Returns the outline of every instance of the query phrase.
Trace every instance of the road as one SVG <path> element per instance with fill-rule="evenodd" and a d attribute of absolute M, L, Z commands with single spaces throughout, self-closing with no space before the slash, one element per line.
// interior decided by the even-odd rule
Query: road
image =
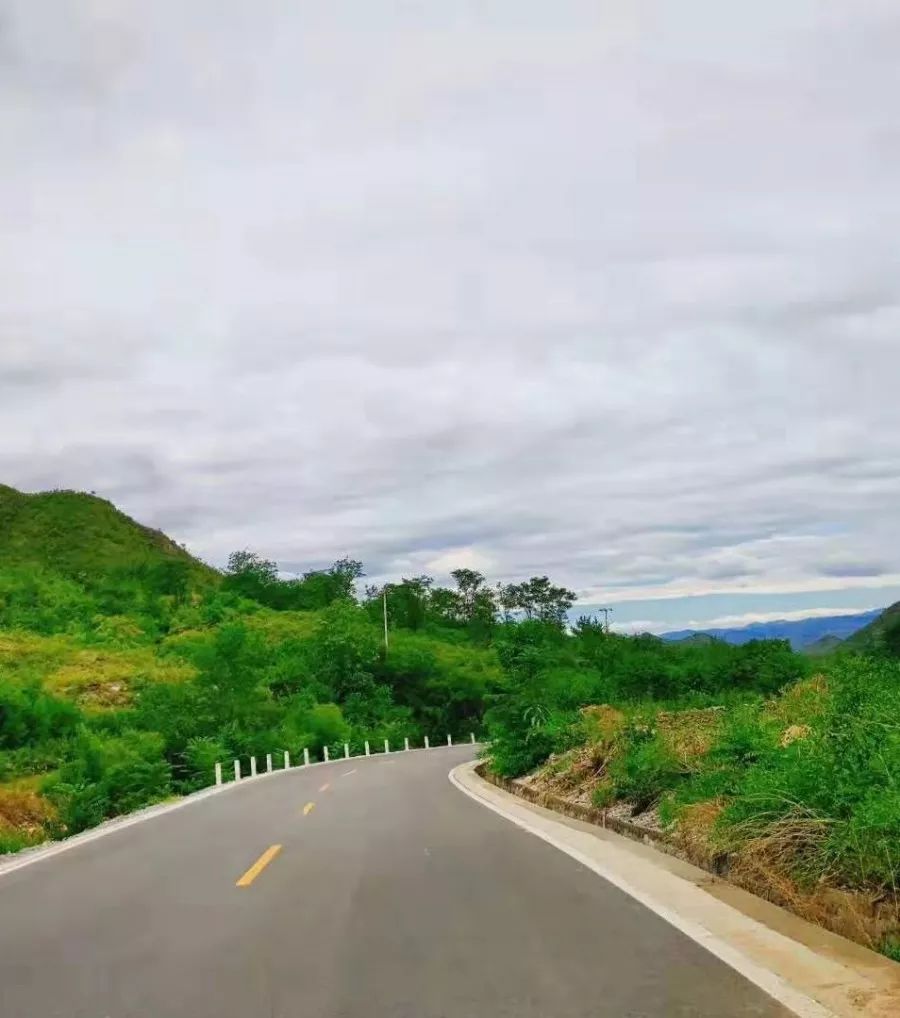
<path fill-rule="evenodd" d="M 513 1018 L 785 1016 L 788 1012 L 690 939 L 574 860 L 473 801 L 447 782 L 448 770 L 472 756 L 471 746 L 337 762 L 250 782 L 0 877 L 0 1014 L 5 1018 Z"/>

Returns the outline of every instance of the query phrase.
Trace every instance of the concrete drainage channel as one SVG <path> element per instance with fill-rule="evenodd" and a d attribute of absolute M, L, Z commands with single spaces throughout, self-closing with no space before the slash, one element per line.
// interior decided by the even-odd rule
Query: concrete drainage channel
<path fill-rule="evenodd" d="M 423 747 L 410 746 L 409 739 L 404 739 L 404 749 L 391 751 L 386 739 L 384 752 L 371 753 L 371 747 L 366 742 L 364 752 L 355 756 L 350 754 L 349 745 L 345 744 L 343 756 L 332 758 L 325 746 L 322 761 L 310 761 L 308 749 L 303 752 L 303 765 L 274 768 L 272 754 L 267 754 L 265 771 L 257 769 L 255 758 L 251 758 L 250 775 L 225 782 L 221 763 L 216 764 L 214 777 L 217 783 L 172 801 L 156 804 L 104 822 L 93 828 L 67 838 L 24 849 L 14 854 L 0 858 L 0 878 L 10 873 L 158 816 L 166 814 L 234 788 L 247 786 L 248 782 L 325 765 L 341 759 L 361 760 L 367 757 L 373 760 L 383 759 L 385 755 L 396 756 L 406 752 L 435 752 L 455 746 L 449 734 L 444 742 L 433 747 L 426 735 Z M 478 746 L 474 733 L 470 733 L 469 742 L 461 745 Z M 234 761 L 236 777 L 240 770 L 239 761 Z M 284 753 L 286 764 L 290 763 L 289 752 Z"/>
<path fill-rule="evenodd" d="M 313 766 L 317 763 L 328 763 L 335 759 L 358 759 L 364 757 L 388 755 L 392 752 L 389 741 L 385 738 L 383 752 L 372 753 L 369 740 L 364 741 L 364 753 L 352 755 L 349 743 L 343 743 L 343 755 L 332 758 L 328 745 L 322 747 L 322 761 L 311 761 L 309 748 L 302 749 L 303 761 L 302 767 Z M 266 765 L 264 773 L 258 770 L 256 756 L 249 757 L 249 773 L 246 777 L 253 778 L 267 774 L 293 769 L 289 750 L 283 750 L 283 767 L 274 768 L 273 754 L 267 754 L 265 760 Z M 235 783 L 245 779 L 240 759 L 234 759 L 233 764 L 234 782 L 225 782 L 223 764 L 218 761 L 214 767 L 214 782 L 216 787 Z M 428 736 L 425 736 L 422 749 L 441 748 L 441 746 L 432 747 Z M 407 752 L 419 747 L 411 747 L 409 738 L 405 738 L 403 751 Z M 446 737 L 446 747 L 453 747 L 452 737 L 449 733 Z M 476 745 L 475 733 L 470 733 L 470 745 Z"/>

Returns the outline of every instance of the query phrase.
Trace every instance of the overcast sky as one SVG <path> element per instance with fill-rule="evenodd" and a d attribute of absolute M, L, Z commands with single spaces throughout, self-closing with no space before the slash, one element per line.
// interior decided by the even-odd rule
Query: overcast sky
<path fill-rule="evenodd" d="M 505 580 L 543 572 L 577 590 L 584 603 L 614 603 L 621 624 L 655 627 L 883 605 L 900 597 L 900 15 L 897 0 L 761 0 L 753 4 L 672 0 L 304 3 L 284 0 L 0 0 L 0 481 L 29 491 L 62 486 L 95 491 L 219 565 L 233 548 L 252 547 L 290 571 L 320 566 L 346 553 L 361 558 L 375 580 L 470 566 Z"/>

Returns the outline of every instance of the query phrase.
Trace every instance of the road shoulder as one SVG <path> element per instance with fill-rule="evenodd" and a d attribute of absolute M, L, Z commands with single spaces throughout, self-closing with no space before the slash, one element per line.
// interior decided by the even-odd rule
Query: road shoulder
<path fill-rule="evenodd" d="M 900 1013 L 900 969 L 891 961 L 812 925 L 693 866 L 613 833 L 560 815 L 527 802 L 485 781 L 475 772 L 476 762 L 456 766 L 449 778 L 464 793 L 529 832 L 545 840 L 629 894 L 726 963 L 802 1018 L 891 1018 Z"/>

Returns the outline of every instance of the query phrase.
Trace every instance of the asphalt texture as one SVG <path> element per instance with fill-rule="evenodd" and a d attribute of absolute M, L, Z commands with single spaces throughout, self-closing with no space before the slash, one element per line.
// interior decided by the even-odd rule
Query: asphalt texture
<path fill-rule="evenodd" d="M 471 747 L 394 754 L 291 771 L 232 789 L 0 876 L 0 1017 L 5 1018 L 521 1018 L 785 1016 L 788 1012 L 689 938 L 574 860 L 473 801 L 448 782 L 449 769 L 472 756 Z M 236 882 L 274 844 L 282 849 L 242 887 Z"/>

